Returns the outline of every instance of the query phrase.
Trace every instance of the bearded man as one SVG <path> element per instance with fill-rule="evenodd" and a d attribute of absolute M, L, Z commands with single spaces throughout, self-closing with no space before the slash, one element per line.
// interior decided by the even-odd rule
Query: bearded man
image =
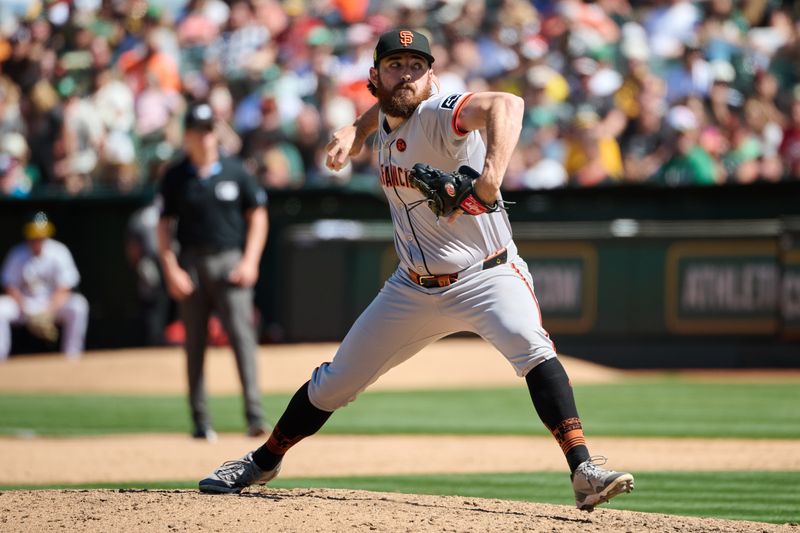
<path fill-rule="evenodd" d="M 426 36 L 403 28 L 380 36 L 368 78 L 379 103 L 350 126 L 337 131 L 328 147 L 327 166 L 340 169 L 351 155 L 359 153 L 368 134 L 376 130 L 381 184 L 390 205 L 399 264 L 378 295 L 350 329 L 332 361 L 323 363 L 313 371 L 311 379 L 298 390 L 265 444 L 238 460 L 227 462 L 199 483 L 200 491 L 218 493 L 239 492 L 248 485 L 265 483 L 277 476 L 285 453 L 296 443 L 319 430 L 335 410 L 347 404 L 382 375 L 440 338 L 465 330 L 481 336 L 500 351 L 518 375 L 525 380 L 537 414 L 556 439 L 569 465 L 577 507 L 586 511 L 633 487 L 633 475 L 602 468 L 603 461 L 590 457 L 569 380 L 542 322 L 529 268 L 517 252 L 499 188 L 521 130 L 524 103 L 518 96 L 501 92 L 437 94 L 432 66 L 434 62 Z M 418 162 L 449 173 L 468 165 L 475 175 L 469 202 L 443 220 L 426 205 L 427 199 L 410 178 Z M 485 144 L 479 130 L 485 130 Z"/>

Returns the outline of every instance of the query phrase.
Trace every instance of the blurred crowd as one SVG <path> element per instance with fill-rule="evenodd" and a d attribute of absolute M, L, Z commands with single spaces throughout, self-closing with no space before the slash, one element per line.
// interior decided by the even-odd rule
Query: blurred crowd
<path fill-rule="evenodd" d="M 77 195 L 93 191 L 134 192 L 153 186 L 181 146 L 183 114 L 189 101 L 205 98 L 212 106 L 223 152 L 239 156 L 267 189 L 323 187 L 377 190 L 374 153 L 367 150 L 342 172 L 331 173 L 324 166 L 324 147 L 332 131 L 350 122 L 375 102 L 365 86 L 377 35 L 400 25 L 429 33 L 442 92 L 505 90 L 523 96 L 527 105 L 523 131 L 505 181 L 505 189 L 529 189 L 645 182 L 667 185 L 743 183 L 800 179 L 800 7 L 782 0 L 596 0 L 227 0 L 4 0 L 0 6 L 0 195 L 18 197 L 49 193 Z"/>

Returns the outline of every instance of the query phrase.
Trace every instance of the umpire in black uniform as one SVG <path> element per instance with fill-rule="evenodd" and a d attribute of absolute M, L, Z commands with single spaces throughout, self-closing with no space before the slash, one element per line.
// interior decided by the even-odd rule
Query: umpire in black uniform
<path fill-rule="evenodd" d="M 257 342 L 253 318 L 253 289 L 258 277 L 260 261 L 268 233 L 267 198 L 265 192 L 237 160 L 220 155 L 211 106 L 204 102 L 190 104 L 185 119 L 185 157 L 167 169 L 160 189 L 161 213 L 158 228 L 159 252 L 168 291 L 177 302 L 186 331 L 185 349 L 187 356 L 189 396 L 194 426 L 193 437 L 215 440 L 216 436 L 208 413 L 203 375 L 208 319 L 212 310 L 216 311 L 227 333 L 234 352 L 244 393 L 246 418 L 250 437 L 266 435 L 256 369 Z M 180 250 L 177 256 L 172 247 L 175 233 Z"/>

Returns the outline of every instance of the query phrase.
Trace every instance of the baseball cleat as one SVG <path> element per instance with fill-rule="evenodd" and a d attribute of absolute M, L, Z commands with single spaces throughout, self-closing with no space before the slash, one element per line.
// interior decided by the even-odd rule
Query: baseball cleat
<path fill-rule="evenodd" d="M 281 466 L 280 461 L 273 469 L 266 471 L 262 470 L 254 461 L 252 451 L 237 460 L 228 461 L 223 464 L 207 477 L 199 482 L 199 488 L 201 492 L 210 493 L 239 493 L 245 488 L 254 484 L 264 484 L 278 476 Z"/>
<path fill-rule="evenodd" d="M 605 465 L 607 458 L 600 456 L 594 456 L 580 464 L 571 477 L 575 495 L 577 508 L 591 513 L 597 505 L 607 502 L 612 498 L 620 494 L 632 492 L 634 485 L 634 477 L 628 473 L 604 469 L 599 465 Z"/>

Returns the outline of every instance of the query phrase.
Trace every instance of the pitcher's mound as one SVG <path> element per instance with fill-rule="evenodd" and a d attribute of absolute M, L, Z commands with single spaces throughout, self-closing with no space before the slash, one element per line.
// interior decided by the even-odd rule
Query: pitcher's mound
<path fill-rule="evenodd" d="M 298 489 L 286 490 L 259 488 L 240 495 L 205 495 L 195 491 L 167 490 L 80 490 L 12 491 L 1 493 L 2 525 L 12 531 L 38 531 L 127 532 L 158 531 L 182 532 L 219 531 L 341 532 L 348 531 L 407 532 L 485 532 L 489 531 L 564 532 L 654 531 L 731 532 L 798 532 L 792 526 L 598 509 L 590 514 L 565 506 L 450 496 L 436 496 L 325 489 Z"/>

